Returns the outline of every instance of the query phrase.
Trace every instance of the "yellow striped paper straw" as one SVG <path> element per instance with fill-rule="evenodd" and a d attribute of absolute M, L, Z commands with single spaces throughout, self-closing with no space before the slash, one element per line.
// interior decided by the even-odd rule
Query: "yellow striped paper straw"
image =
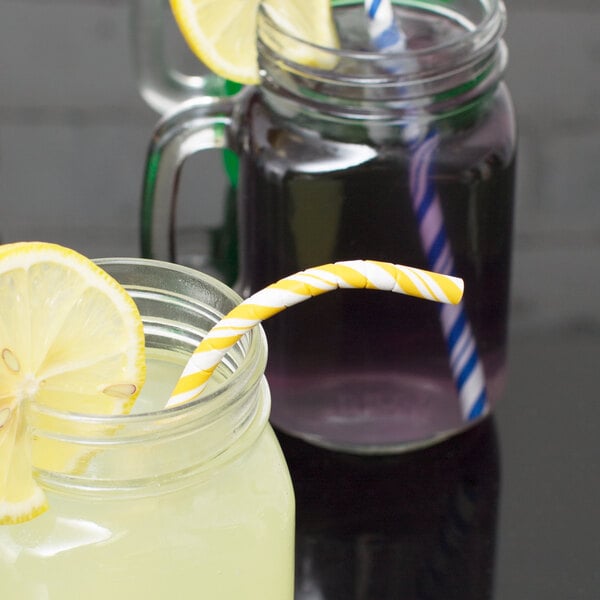
<path fill-rule="evenodd" d="M 442 303 L 455 304 L 461 300 L 463 292 L 463 281 L 458 278 L 406 266 L 371 260 L 354 260 L 332 263 L 308 269 L 282 279 L 255 293 L 233 309 L 209 331 L 190 358 L 166 405 L 170 407 L 188 402 L 198 397 L 206 386 L 208 380 L 228 350 L 234 346 L 245 333 L 262 321 L 280 312 L 286 308 L 318 295 L 341 288 L 371 289 L 395 292 Z"/>

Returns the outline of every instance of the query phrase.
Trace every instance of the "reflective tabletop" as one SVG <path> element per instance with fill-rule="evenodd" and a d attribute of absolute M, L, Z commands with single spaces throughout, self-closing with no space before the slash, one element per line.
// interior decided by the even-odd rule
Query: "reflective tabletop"
<path fill-rule="evenodd" d="M 600 407 L 594 373 L 600 354 L 600 331 L 575 326 L 537 334 L 512 332 L 509 379 L 506 394 L 494 415 L 464 434 L 426 449 L 394 456 L 360 457 L 317 448 L 279 432 L 279 437 L 290 468 L 297 498 L 296 600 L 442 600 L 593 599 L 600 593 L 600 492 L 599 473 Z"/>

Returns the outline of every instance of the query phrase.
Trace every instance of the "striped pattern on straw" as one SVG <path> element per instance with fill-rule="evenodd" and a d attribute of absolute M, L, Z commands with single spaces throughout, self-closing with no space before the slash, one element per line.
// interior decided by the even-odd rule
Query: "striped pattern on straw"
<path fill-rule="evenodd" d="M 422 142 L 414 144 L 414 151 L 410 171 L 410 185 L 414 211 L 417 219 L 421 239 L 429 267 L 440 273 L 455 273 L 455 268 L 453 254 L 448 240 L 438 193 L 433 181 L 433 156 L 439 144 L 439 136 L 433 131 Z M 450 356 L 450 365 L 457 390 L 463 418 L 472 420 L 480 417 L 489 410 L 485 375 L 474 336 L 463 301 L 452 306 L 442 306 L 440 310 L 440 321 Z"/>
<path fill-rule="evenodd" d="M 334 263 L 308 269 L 282 279 L 255 293 L 231 311 L 210 330 L 190 358 L 166 406 L 170 407 L 193 400 L 201 394 L 208 380 L 226 353 L 248 331 L 262 321 L 289 307 L 313 297 L 341 288 L 367 289 L 389 291 L 408 295 L 437 302 L 455 304 L 461 300 L 463 292 L 463 283 L 461 279 L 410 267 L 377 261 L 355 260 Z"/>
<path fill-rule="evenodd" d="M 406 45 L 406 38 L 401 28 L 397 27 L 395 20 L 391 3 L 389 0 L 364 0 L 365 11 L 369 21 L 369 35 L 374 47 L 384 51 L 391 52 L 404 50 Z"/>
<path fill-rule="evenodd" d="M 417 220 L 423 249 L 426 253 L 429 267 L 439 273 L 454 273 L 454 260 L 447 236 L 438 193 L 433 183 L 433 156 L 439 143 L 439 137 L 434 130 L 426 136 L 417 130 L 412 132 L 410 176 L 410 185 L 413 207 Z M 485 375 L 473 332 L 463 302 L 456 305 L 443 305 L 440 311 L 440 322 L 449 352 L 449 362 L 456 388 L 463 418 L 468 421 L 479 418 L 489 410 Z M 364 0 L 365 12 L 369 21 L 369 31 L 373 45 L 380 51 L 389 52 L 405 49 L 406 36 L 395 20 L 391 0 Z"/>

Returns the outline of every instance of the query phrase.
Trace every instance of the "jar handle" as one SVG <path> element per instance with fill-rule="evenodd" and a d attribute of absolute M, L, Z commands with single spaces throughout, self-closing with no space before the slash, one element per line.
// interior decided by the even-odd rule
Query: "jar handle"
<path fill-rule="evenodd" d="M 165 11 L 168 4 L 167 0 L 132 0 L 130 7 L 130 24 L 133 58 L 138 86 L 141 95 L 148 105 L 160 114 L 165 114 L 175 110 L 178 105 L 193 98 L 202 100 L 207 105 L 216 103 L 228 93 L 226 80 L 210 72 L 204 75 L 187 75 L 167 65 L 165 46 Z"/>
<path fill-rule="evenodd" d="M 231 148 L 232 116 L 235 101 L 233 97 L 222 99 L 217 103 L 207 105 L 196 100 L 182 104 L 177 111 L 160 120 L 154 130 L 148 150 L 144 172 L 141 206 L 141 251 L 143 257 L 176 262 L 175 228 L 176 204 L 179 178 L 183 164 L 187 158 L 203 150 Z"/>

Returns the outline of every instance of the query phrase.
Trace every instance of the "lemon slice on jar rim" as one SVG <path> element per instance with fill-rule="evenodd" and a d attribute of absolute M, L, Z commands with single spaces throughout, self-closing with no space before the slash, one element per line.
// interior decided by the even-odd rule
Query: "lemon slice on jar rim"
<path fill-rule="evenodd" d="M 322 47 L 337 48 L 339 43 L 332 15 L 330 0 L 170 0 L 171 8 L 178 26 L 191 49 L 206 66 L 219 76 L 243 84 L 259 84 L 259 75 L 256 44 L 258 9 L 261 4 L 278 27 L 288 35 Z M 297 47 L 288 41 L 284 51 L 287 57 L 302 64 L 332 68 L 331 57 L 306 45 Z"/>
<path fill-rule="evenodd" d="M 136 304 L 120 284 L 94 263 L 73 250 L 45 242 L 20 242 L 0 246 L 0 524 L 12 524 L 26 521 L 44 512 L 47 506 L 45 494 L 33 476 L 36 454 L 43 455 L 44 464 L 76 464 L 72 449 L 62 450 L 62 456 L 47 456 L 53 452 L 61 454 L 56 445 L 47 444 L 36 452 L 35 443 L 44 445 L 44 440 L 36 440 L 28 417 L 28 402 L 57 411 L 96 415 L 125 414 L 129 412 L 145 380 L 145 354 L 143 324 Z"/>

